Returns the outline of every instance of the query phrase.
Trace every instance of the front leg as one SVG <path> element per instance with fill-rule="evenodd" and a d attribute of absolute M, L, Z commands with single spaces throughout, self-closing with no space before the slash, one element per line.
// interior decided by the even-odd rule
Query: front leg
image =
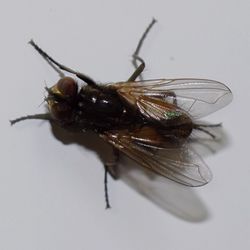
<path fill-rule="evenodd" d="M 41 114 L 37 114 L 24 116 L 11 120 L 10 121 L 11 125 L 13 125 L 18 122 L 25 120 L 31 119 L 35 119 L 44 120 L 53 121 L 53 119 L 49 113 L 43 113 Z"/>
<path fill-rule="evenodd" d="M 50 56 L 43 50 L 32 40 L 29 42 L 38 53 L 53 67 L 53 69 L 57 71 L 61 77 L 64 77 L 64 74 L 59 70 L 60 69 L 67 72 L 71 73 L 75 75 L 89 85 L 95 88 L 100 88 L 95 81 L 86 75 L 82 73 L 76 71 L 60 63 L 55 60 Z M 56 66 L 59 68 L 59 69 L 57 69 Z"/>

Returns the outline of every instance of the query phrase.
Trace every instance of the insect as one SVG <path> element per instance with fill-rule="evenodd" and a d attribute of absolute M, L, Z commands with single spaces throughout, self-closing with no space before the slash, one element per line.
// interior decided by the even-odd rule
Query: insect
<path fill-rule="evenodd" d="M 145 61 L 138 55 L 146 36 L 156 21 L 154 18 L 141 38 L 133 55 L 133 63 L 136 69 L 127 81 L 110 84 L 98 84 L 88 76 L 63 65 L 53 59 L 32 40 L 30 42 L 37 52 L 45 58 L 62 76 L 60 80 L 50 88 L 46 87 L 47 95 L 46 100 L 48 108 L 48 113 L 24 116 L 11 121 L 11 125 L 27 119 L 39 119 L 48 120 L 59 125 L 68 131 L 82 132 L 88 130 L 94 131 L 104 140 L 113 146 L 115 155 L 114 161 L 105 164 L 105 188 L 106 206 L 109 207 L 107 188 L 107 173 L 115 174 L 115 169 L 119 156 L 120 151 L 137 162 L 142 166 L 158 174 L 184 185 L 191 186 L 201 186 L 211 181 L 211 173 L 204 161 L 189 146 L 188 140 L 194 131 L 200 131 L 213 139 L 215 137 L 209 129 L 221 124 L 207 124 L 199 122 L 199 119 L 227 105 L 232 99 L 232 94 L 229 88 L 222 83 L 213 80 L 197 79 L 168 79 L 142 80 L 141 75 L 145 67 Z M 64 76 L 63 71 L 73 74 L 86 84 L 79 89 L 76 80 L 68 76 Z"/>

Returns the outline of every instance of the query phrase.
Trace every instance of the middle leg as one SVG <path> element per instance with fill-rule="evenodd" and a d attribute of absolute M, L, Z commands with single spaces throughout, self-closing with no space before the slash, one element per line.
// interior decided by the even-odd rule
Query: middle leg
<path fill-rule="evenodd" d="M 143 79 L 141 75 L 145 67 L 145 63 L 143 59 L 139 56 L 139 53 L 146 38 L 149 32 L 153 26 L 156 22 L 156 19 L 153 18 L 151 22 L 147 28 L 142 35 L 132 56 L 132 63 L 135 68 L 135 70 L 133 74 L 132 74 L 128 80 L 129 81 L 135 81 L 139 76 L 140 80 L 144 80 Z M 141 64 L 139 65 L 138 66 L 138 61 Z"/>
<path fill-rule="evenodd" d="M 117 165 L 119 158 L 119 151 L 115 148 L 113 146 L 113 159 L 110 161 L 105 163 L 104 166 L 105 171 L 104 176 L 104 191 L 105 195 L 106 209 L 111 208 L 109 200 L 108 189 L 108 172 L 113 178 L 114 179 L 118 179 L 117 166 Z"/>

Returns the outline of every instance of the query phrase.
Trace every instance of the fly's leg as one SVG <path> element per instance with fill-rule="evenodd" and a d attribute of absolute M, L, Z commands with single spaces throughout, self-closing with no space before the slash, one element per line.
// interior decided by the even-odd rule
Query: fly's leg
<path fill-rule="evenodd" d="M 118 175 L 118 171 L 117 166 L 119 159 L 119 150 L 113 147 L 113 156 L 111 160 L 112 161 L 107 162 L 104 164 L 106 169 L 107 169 L 108 173 L 112 176 L 113 179 L 117 180 L 119 176 Z"/>
<path fill-rule="evenodd" d="M 142 79 L 141 73 L 143 72 L 143 71 L 145 67 L 145 63 L 142 58 L 138 57 L 137 56 L 136 59 L 132 59 L 134 60 L 132 61 L 136 61 L 138 60 L 141 64 L 139 66 L 135 66 L 136 68 L 136 69 L 133 74 L 132 74 L 128 80 L 128 82 L 133 81 L 134 81 L 139 77 L 141 81 Z M 135 56 L 132 57 L 134 58 L 136 57 Z M 135 65 L 134 62 L 133 65 Z"/>
<path fill-rule="evenodd" d="M 104 189 L 105 195 L 106 209 L 107 209 L 111 208 L 109 200 L 108 189 L 108 169 L 106 165 L 104 165 L 105 169 L 104 178 Z"/>
<path fill-rule="evenodd" d="M 61 70 L 68 72 L 73 74 L 77 76 L 77 77 L 85 82 L 89 85 L 95 88 L 99 88 L 99 87 L 96 83 L 96 82 L 86 75 L 82 73 L 76 71 L 68 67 L 63 65 L 55 60 L 44 51 L 32 40 L 29 42 L 34 48 L 47 62 L 59 73 L 60 77 L 64 77 L 64 75 L 63 73 Z M 56 68 L 55 65 L 59 68 L 59 69 Z"/>
<path fill-rule="evenodd" d="M 113 146 L 113 157 L 112 161 L 108 162 L 107 161 L 104 165 L 105 170 L 104 179 L 104 189 L 105 195 L 106 209 L 111 208 L 109 200 L 108 189 L 108 172 L 113 178 L 114 179 L 118 179 L 117 166 L 117 165 L 119 158 L 119 151 L 115 148 Z"/>
<path fill-rule="evenodd" d="M 143 59 L 139 56 L 139 53 L 146 38 L 149 32 L 153 26 L 156 22 L 157 21 L 153 18 L 151 22 L 147 28 L 142 35 L 132 56 L 132 63 L 135 68 L 135 72 L 132 74 L 128 80 L 129 81 L 135 81 L 138 76 L 141 79 L 139 80 L 143 80 L 143 79 L 141 75 L 145 67 L 145 63 Z M 139 65 L 138 66 L 138 61 L 141 64 Z"/>
<path fill-rule="evenodd" d="M 47 120 L 53 121 L 51 120 L 53 120 L 49 113 L 45 113 L 43 114 L 38 114 L 23 116 L 16 119 L 10 120 L 11 125 L 13 125 L 18 122 L 25 120 L 32 119 Z"/>
<path fill-rule="evenodd" d="M 209 137 L 210 135 L 212 139 L 216 139 L 216 136 L 211 132 L 207 129 L 205 128 L 209 128 L 220 127 L 222 126 L 222 123 L 217 123 L 219 124 L 194 124 L 193 127 L 194 129 L 199 130 L 209 135 Z"/>

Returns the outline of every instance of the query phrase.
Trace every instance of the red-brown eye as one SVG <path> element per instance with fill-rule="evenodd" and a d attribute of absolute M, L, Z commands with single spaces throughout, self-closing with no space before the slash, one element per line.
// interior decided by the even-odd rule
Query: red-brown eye
<path fill-rule="evenodd" d="M 58 81 L 56 85 L 59 92 L 62 96 L 67 97 L 72 97 L 76 96 L 78 89 L 77 83 L 76 82 L 73 78 L 69 77 L 64 77 Z"/>

